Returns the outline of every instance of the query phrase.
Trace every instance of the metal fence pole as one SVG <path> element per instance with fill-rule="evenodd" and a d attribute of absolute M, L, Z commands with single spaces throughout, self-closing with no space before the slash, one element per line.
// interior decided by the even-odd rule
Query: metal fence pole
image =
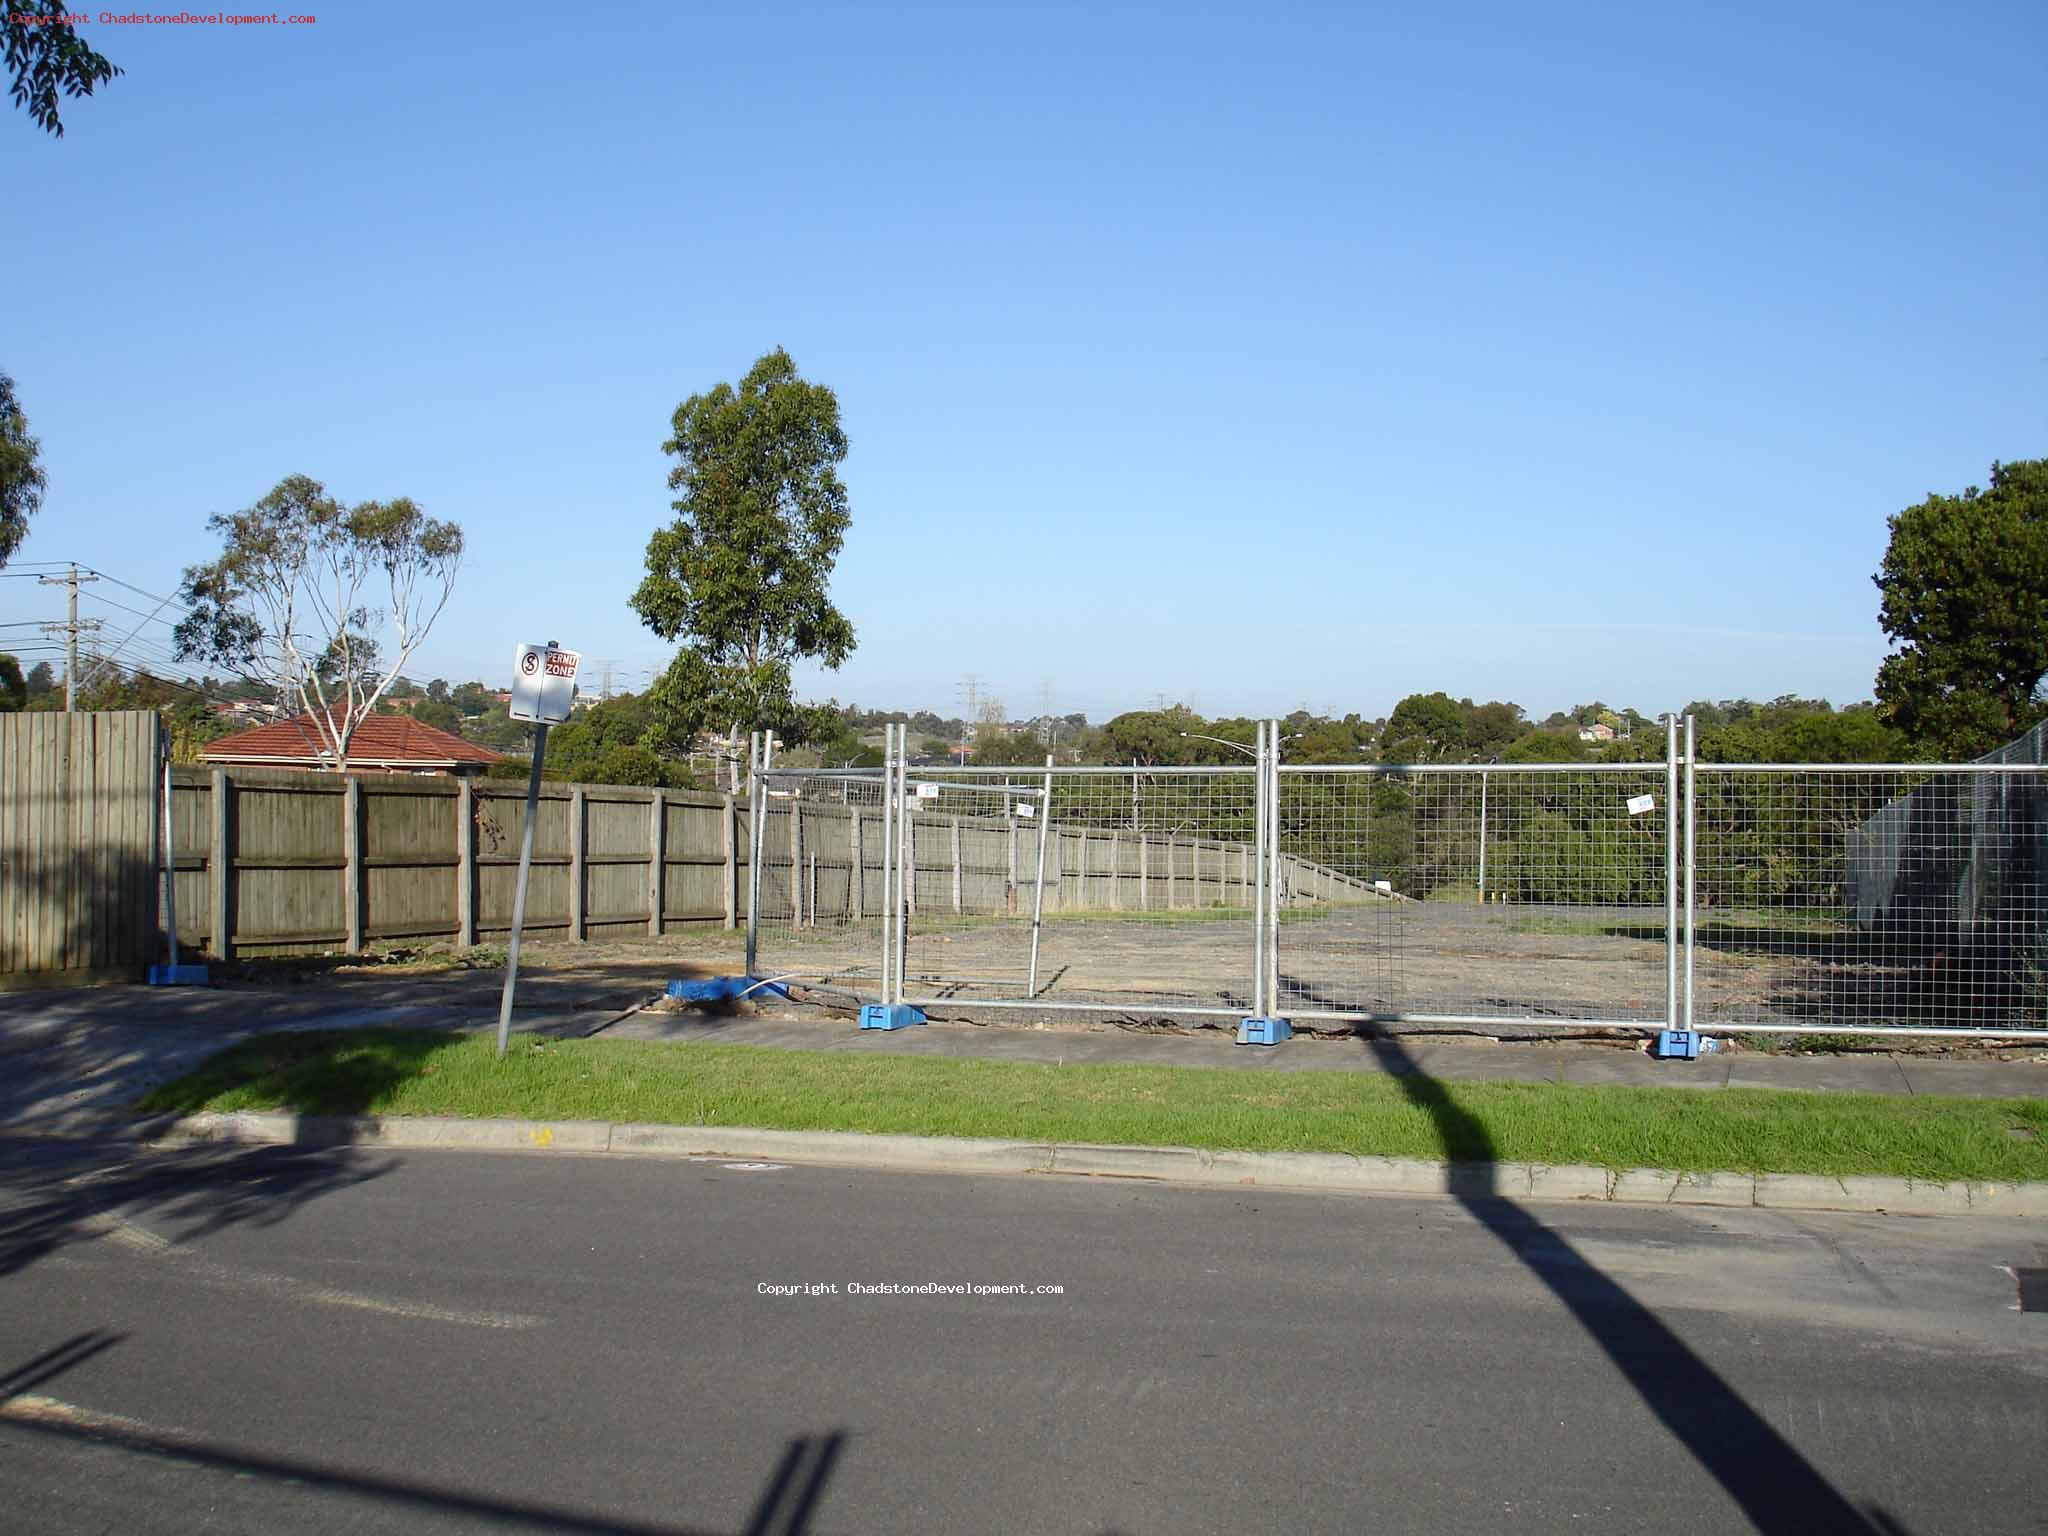
<path fill-rule="evenodd" d="M 161 765 L 161 795 L 162 845 L 164 876 L 164 896 L 169 962 L 174 970 L 180 963 L 179 941 L 177 923 L 175 839 L 173 815 L 172 756 L 168 731 L 159 723 L 158 748 Z"/>
<path fill-rule="evenodd" d="M 1279 872 L 1281 867 L 1280 834 L 1280 765 L 1282 737 L 1279 720 L 1268 720 L 1267 727 L 1268 758 L 1266 773 L 1268 783 L 1267 806 L 1269 828 L 1267 840 L 1270 862 L 1274 872 L 1274 884 L 1267 911 L 1266 978 L 1266 1016 L 1278 1017 L 1281 1009 L 1279 982 L 1279 941 L 1280 887 Z"/>
<path fill-rule="evenodd" d="M 881 876 L 882 955 L 880 976 L 881 1000 L 885 1005 L 893 1000 L 892 981 L 893 959 L 894 906 L 892 873 L 894 865 L 893 845 L 895 808 L 894 783 L 896 772 L 896 725 L 888 722 L 885 726 L 884 758 L 882 788 Z"/>
<path fill-rule="evenodd" d="M 1052 820 L 1052 775 L 1050 771 L 1054 764 L 1054 757 L 1049 754 L 1046 759 L 1047 772 L 1044 779 L 1041 804 L 1039 808 L 1038 849 L 1032 921 L 1029 970 L 1026 999 L 1035 1001 L 1036 995 L 1049 827 Z"/>
<path fill-rule="evenodd" d="M 911 798 L 908 776 L 907 729 L 907 723 L 899 728 L 899 766 L 897 778 L 897 877 L 895 995 L 890 1001 L 903 1003 L 907 966 L 909 920 L 916 911 L 916 891 L 915 838 L 909 812 Z"/>
<path fill-rule="evenodd" d="M 1257 873 L 1254 898 L 1254 970 L 1251 1007 L 1252 1017 L 1267 1017 L 1264 1005 L 1264 960 L 1265 904 L 1267 889 L 1265 834 L 1265 727 L 1262 721 L 1255 724 L 1254 827 L 1254 861 Z"/>
<path fill-rule="evenodd" d="M 1486 894 L 1487 836 L 1489 775 L 1483 766 L 1480 770 L 1480 799 L 1477 885 L 1479 901 L 1484 904 Z"/>
<path fill-rule="evenodd" d="M 1676 804 L 1679 786 L 1678 767 L 1678 722 L 1675 713 L 1667 713 L 1666 812 L 1666 1001 L 1664 1028 L 1680 1029 L 1678 1009 L 1679 974 L 1678 929 L 1679 821 Z"/>
<path fill-rule="evenodd" d="M 1696 865 L 1696 828 L 1695 719 L 1689 713 L 1685 718 L 1684 845 L 1684 929 L 1683 1028 L 1689 1031 L 1694 1028 Z"/>
<path fill-rule="evenodd" d="M 749 798 L 747 917 L 744 971 L 750 977 L 758 974 L 759 904 L 763 816 L 762 749 L 761 732 L 750 733 L 748 786 Z"/>

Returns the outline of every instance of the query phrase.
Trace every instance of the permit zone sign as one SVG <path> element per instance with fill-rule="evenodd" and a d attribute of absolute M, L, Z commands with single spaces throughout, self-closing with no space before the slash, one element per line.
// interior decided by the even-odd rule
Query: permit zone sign
<path fill-rule="evenodd" d="M 570 715 L 580 654 L 551 644 L 522 644 L 515 655 L 514 676 L 507 713 L 514 720 L 552 725 L 564 723 Z"/>

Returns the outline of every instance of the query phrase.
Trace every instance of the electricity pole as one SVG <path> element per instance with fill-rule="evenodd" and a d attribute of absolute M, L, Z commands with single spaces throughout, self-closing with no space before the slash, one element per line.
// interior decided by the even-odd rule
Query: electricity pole
<path fill-rule="evenodd" d="M 66 642 L 66 713 L 75 711 L 79 668 L 78 639 L 81 632 L 97 632 L 102 626 L 100 621 L 91 619 L 81 621 L 78 615 L 78 597 L 80 584 L 98 580 L 97 575 L 82 574 L 74 562 L 64 576 L 44 576 L 39 578 L 40 585 L 64 585 L 67 589 L 67 620 L 62 624 L 47 624 L 42 627 L 45 633 L 63 636 Z"/>

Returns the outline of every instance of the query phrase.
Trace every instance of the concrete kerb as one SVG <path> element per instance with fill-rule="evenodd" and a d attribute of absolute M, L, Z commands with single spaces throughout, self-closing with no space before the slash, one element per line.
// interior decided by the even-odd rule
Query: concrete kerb
<path fill-rule="evenodd" d="M 245 1112 L 128 1124 L 128 1133 L 144 1145 L 163 1147 L 228 1144 L 574 1153 L 662 1158 L 725 1158 L 926 1172 L 1107 1177 L 1179 1184 L 1372 1194 L 1867 1212 L 1903 1215 L 1993 1215 L 2048 1220 L 2048 1183 L 1930 1182 L 1888 1177 L 1708 1172 L 1521 1163 L 1461 1163 L 1329 1153 L 1265 1152 L 647 1124 L 431 1117 L 324 1117 Z"/>

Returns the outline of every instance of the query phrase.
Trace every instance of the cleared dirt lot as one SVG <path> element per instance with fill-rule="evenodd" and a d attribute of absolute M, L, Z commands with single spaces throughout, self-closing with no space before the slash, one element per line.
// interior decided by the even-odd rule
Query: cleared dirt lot
<path fill-rule="evenodd" d="M 1280 1003 L 1289 1015 L 1413 1015 L 1543 1022 L 1659 1023 L 1665 1008 L 1666 950 L 1662 907 L 1517 906 L 1392 902 L 1287 911 L 1279 931 Z M 1239 1012 L 1251 1007 L 1255 951 L 1250 912 L 1208 911 L 1144 916 L 1110 913 L 1047 917 L 1041 936 L 1035 994 L 1029 992 L 1029 920 L 924 918 L 912 923 L 905 996 L 967 1005 L 994 1000 L 1104 1004 L 1137 1012 L 1200 1009 Z M 2041 1026 L 2039 989 L 2012 975 L 1971 968 L 1930 942 L 1919 951 L 1884 950 L 1849 925 L 1815 920 L 1773 921 L 1770 914 L 1716 913 L 1700 918 L 1695 956 L 1695 1018 L 1700 1024 Z M 762 938 L 762 972 L 838 977 L 851 989 L 873 991 L 879 971 L 881 934 L 873 922 L 859 927 L 769 931 Z"/>

